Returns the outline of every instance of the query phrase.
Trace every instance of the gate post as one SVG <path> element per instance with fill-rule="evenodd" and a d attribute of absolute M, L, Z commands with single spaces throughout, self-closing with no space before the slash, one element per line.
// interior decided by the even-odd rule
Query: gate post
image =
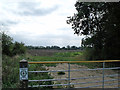
<path fill-rule="evenodd" d="M 28 64 L 27 60 L 24 60 L 24 59 L 20 61 L 19 64 L 20 65 L 19 72 L 19 76 L 20 84 L 20 88 L 27 88 L 28 86 Z"/>

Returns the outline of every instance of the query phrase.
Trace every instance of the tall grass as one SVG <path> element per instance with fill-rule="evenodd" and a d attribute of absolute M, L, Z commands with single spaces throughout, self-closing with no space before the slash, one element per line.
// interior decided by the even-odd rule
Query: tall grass
<path fill-rule="evenodd" d="M 24 56 L 18 56 L 12 57 L 12 58 L 5 55 L 3 55 L 2 62 L 2 81 L 3 85 L 2 83 L 2 88 L 18 88 L 20 86 L 19 83 L 19 61 L 23 59 L 23 58 L 27 59 L 26 58 L 25 54 Z M 38 73 L 32 74 L 34 73 L 29 73 L 29 79 L 33 80 L 34 78 L 34 80 L 45 79 L 45 78 L 48 79 L 52 79 L 52 77 L 47 73 Z M 40 65 L 31 65 L 29 69 L 30 70 L 45 70 L 45 68 Z M 43 85 L 44 83 L 44 85 L 47 84 L 52 84 L 52 82 L 50 81 L 46 82 L 40 82 L 39 84 Z M 35 84 L 38 84 L 38 82 L 36 83 L 29 83 L 30 86 L 31 84 L 31 86 Z M 53 87 L 48 87 L 51 88 Z M 48 88 L 47 86 L 46 88 Z"/>
<path fill-rule="evenodd" d="M 15 58 L 11 58 L 5 55 L 3 55 L 2 60 L 2 84 L 3 82 L 2 87 L 5 88 L 15 88 L 19 87 L 19 61 L 20 59 Z"/>

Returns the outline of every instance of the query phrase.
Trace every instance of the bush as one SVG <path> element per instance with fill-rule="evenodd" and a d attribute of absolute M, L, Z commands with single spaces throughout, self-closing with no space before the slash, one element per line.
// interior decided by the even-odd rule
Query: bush
<path fill-rule="evenodd" d="M 4 33 L 2 33 L 2 52 L 4 55 L 13 56 L 17 55 L 18 54 L 24 54 L 26 52 L 26 48 L 23 43 L 21 43 L 17 42 L 13 43 L 13 39 L 11 37 Z"/>

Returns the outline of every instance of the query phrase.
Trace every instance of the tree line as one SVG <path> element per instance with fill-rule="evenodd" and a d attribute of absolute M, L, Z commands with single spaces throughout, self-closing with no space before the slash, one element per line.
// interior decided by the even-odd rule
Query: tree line
<path fill-rule="evenodd" d="M 85 35 L 86 37 L 82 39 L 82 46 L 86 48 L 87 52 L 88 59 L 92 60 L 105 59 L 120 59 L 120 2 L 83 2 L 77 1 L 75 5 L 75 7 L 77 11 L 73 16 L 69 16 L 67 22 L 68 25 L 69 23 L 72 27 L 72 30 L 73 28 L 75 34 L 80 35 Z"/>
<path fill-rule="evenodd" d="M 43 50 L 41 49 L 48 50 L 52 49 L 57 50 L 83 50 L 84 48 L 83 47 L 71 46 L 68 45 L 67 47 L 63 47 L 55 46 L 25 46 L 29 49 L 38 49 Z"/>

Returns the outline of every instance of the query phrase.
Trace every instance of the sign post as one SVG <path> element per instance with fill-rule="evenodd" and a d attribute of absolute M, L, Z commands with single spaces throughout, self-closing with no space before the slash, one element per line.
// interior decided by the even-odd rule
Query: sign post
<path fill-rule="evenodd" d="M 28 64 L 27 60 L 23 60 L 25 59 L 22 60 L 18 63 L 20 64 L 19 73 L 20 84 L 20 88 L 27 88 L 28 86 Z"/>

